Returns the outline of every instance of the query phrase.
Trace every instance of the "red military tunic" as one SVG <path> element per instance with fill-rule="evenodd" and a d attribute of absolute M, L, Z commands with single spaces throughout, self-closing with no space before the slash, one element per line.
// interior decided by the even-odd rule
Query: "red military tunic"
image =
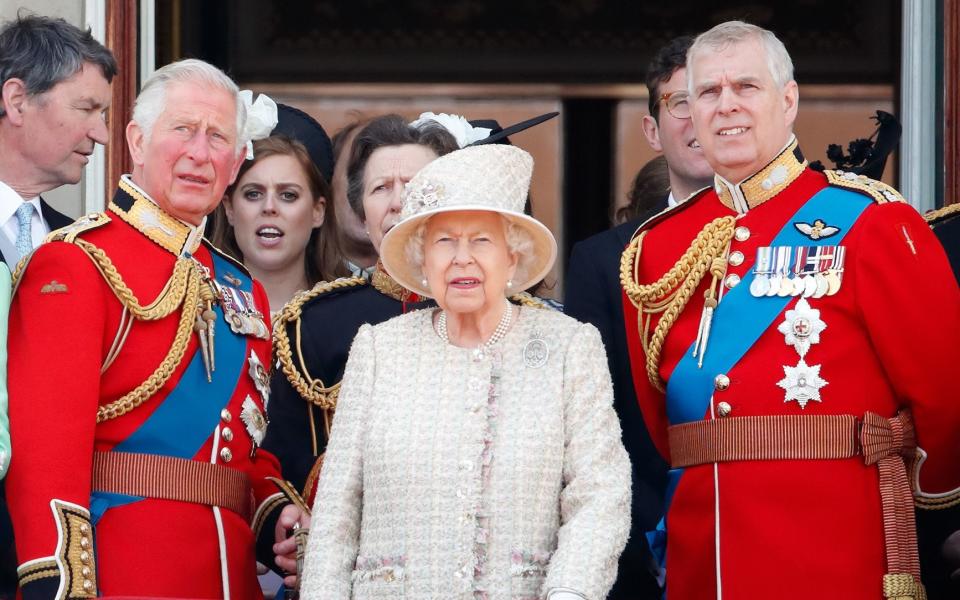
<path fill-rule="evenodd" d="M 918 444 L 928 454 L 918 476 L 922 493 L 955 492 L 960 482 L 960 407 L 951 378 L 960 362 L 960 294 L 939 244 L 915 210 L 904 202 L 870 203 L 839 244 L 846 248 L 845 272 L 837 294 L 807 301 L 826 325 L 804 358 L 808 365 L 820 365 L 820 401 L 790 401 L 781 385 L 787 368 L 798 365 L 798 353 L 778 328 L 799 301 L 794 297 L 729 372 L 712 374 L 722 376 L 701 419 L 708 420 L 761 415 L 862 415 L 868 410 L 890 419 L 901 408 L 912 409 Z M 881 599 L 883 574 L 887 571 L 877 468 L 857 457 L 839 460 L 762 460 L 710 463 L 687 467 L 678 481 L 666 518 L 667 539 L 666 562 L 667 594 L 670 600 L 708 599 L 807 598 Z M 646 223 L 638 232 L 646 231 L 635 273 L 637 283 L 652 284 L 673 266 L 708 222 L 727 215 L 736 217 L 736 229 L 722 281 L 725 290 L 750 285 L 757 249 L 766 246 L 814 194 L 828 186 L 827 176 L 807 168 L 794 142 L 766 168 L 736 187 L 722 182 Z M 665 396 L 648 382 L 636 307 L 626 298 L 624 307 L 638 400 L 654 443 L 669 461 L 668 422 Z M 658 373 L 665 383 L 696 338 L 706 291 L 712 280 L 709 271 L 665 338 Z M 857 180 L 849 185 L 881 200 L 898 200 L 889 189 Z"/>
<path fill-rule="evenodd" d="M 279 477 L 279 466 L 271 454 L 254 450 L 263 433 L 261 389 L 267 384 L 253 354 L 267 366 L 270 359 L 269 329 L 231 340 L 219 330 L 213 345 L 232 343 L 240 351 L 234 364 L 214 364 L 210 384 L 175 391 L 201 349 L 192 322 L 185 353 L 173 363 L 172 375 L 142 403 L 123 415 L 98 422 L 98 411 L 148 380 L 173 347 L 183 305 L 157 320 L 133 320 L 119 300 L 120 286 L 109 284 L 99 264 L 76 244 L 53 240 L 37 249 L 19 280 L 11 310 L 9 354 L 10 417 L 14 459 L 6 484 L 17 549 L 23 597 L 73 597 L 112 596 L 218 598 L 261 598 L 254 562 L 256 538 L 262 534 L 260 549 L 269 553 L 275 519 L 284 500 L 268 477 Z M 239 264 L 230 265 L 230 274 L 218 271 L 215 263 L 228 264 L 201 240 L 202 231 L 169 217 L 125 178 L 109 209 L 93 223 L 83 220 L 70 227 L 79 239 L 101 250 L 143 307 L 162 294 L 179 256 L 191 252 L 217 282 L 228 285 L 251 281 Z M 253 499 L 246 514 L 223 507 L 156 497 L 134 499 L 92 493 L 92 455 L 117 449 L 165 455 L 191 434 L 199 441 L 183 458 L 227 468 L 222 472 L 247 474 L 250 484 L 245 493 Z M 166 414 L 166 427 L 151 428 L 177 393 L 192 407 L 191 417 Z M 265 315 L 268 303 L 261 286 L 253 284 L 254 305 Z M 106 501 L 119 500 L 94 523 L 88 521 L 91 507 L 96 516 Z M 134 439 L 148 449 L 129 447 Z M 205 429 L 193 431 L 199 418 Z M 148 481 L 160 474 L 146 473 Z"/>

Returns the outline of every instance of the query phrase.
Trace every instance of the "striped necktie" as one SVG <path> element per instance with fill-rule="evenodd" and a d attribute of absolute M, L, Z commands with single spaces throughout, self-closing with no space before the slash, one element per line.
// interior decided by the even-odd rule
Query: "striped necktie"
<path fill-rule="evenodd" d="M 21 259 L 29 254 L 33 249 L 31 230 L 32 220 L 35 210 L 34 204 L 27 202 L 23 202 L 17 209 L 15 215 L 18 221 L 19 226 L 16 241 L 16 247 Z"/>

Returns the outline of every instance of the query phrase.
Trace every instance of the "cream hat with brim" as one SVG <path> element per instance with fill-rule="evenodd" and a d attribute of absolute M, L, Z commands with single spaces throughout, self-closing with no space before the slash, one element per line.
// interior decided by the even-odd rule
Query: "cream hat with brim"
<path fill-rule="evenodd" d="M 401 221 L 387 232 L 381 243 L 380 256 L 385 269 L 398 283 L 422 296 L 432 297 L 431 291 L 423 286 L 420 265 L 411 265 L 406 254 L 407 242 L 424 220 L 439 213 L 462 211 L 486 211 L 499 213 L 527 232 L 533 242 L 532 252 L 520 256 L 517 272 L 511 291 L 520 292 L 543 279 L 553 265 L 557 254 L 556 240 L 548 228 L 537 220 L 523 213 L 532 174 L 533 160 L 530 154 L 516 147 L 496 144 L 467 147 L 443 156 L 426 165 L 406 184 L 402 198 Z"/>

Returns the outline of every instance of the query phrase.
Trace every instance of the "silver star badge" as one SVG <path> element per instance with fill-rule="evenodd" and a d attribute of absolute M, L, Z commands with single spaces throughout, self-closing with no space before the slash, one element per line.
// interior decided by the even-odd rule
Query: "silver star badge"
<path fill-rule="evenodd" d="M 247 432 L 250 436 L 253 442 L 253 450 L 260 446 L 265 436 L 267 425 L 266 419 L 260 409 L 251 397 L 248 395 L 242 404 L 242 408 L 240 416 Z"/>
<path fill-rule="evenodd" d="M 785 321 L 778 326 L 778 331 L 784 334 L 786 344 L 794 347 L 802 359 L 813 344 L 820 343 L 820 334 L 826 327 L 825 322 L 820 319 L 820 310 L 812 309 L 805 298 L 801 298 L 797 303 L 794 309 L 785 312 Z"/>
<path fill-rule="evenodd" d="M 785 403 L 793 400 L 797 401 L 801 409 L 804 409 L 809 401 L 822 402 L 820 395 L 820 389 L 829 383 L 820 377 L 821 365 L 807 365 L 801 357 L 797 367 L 783 366 L 785 377 L 776 384 L 785 390 Z"/>
<path fill-rule="evenodd" d="M 248 360 L 248 372 L 262 398 L 265 410 L 269 402 L 270 390 L 270 377 L 255 351 L 251 350 Z"/>

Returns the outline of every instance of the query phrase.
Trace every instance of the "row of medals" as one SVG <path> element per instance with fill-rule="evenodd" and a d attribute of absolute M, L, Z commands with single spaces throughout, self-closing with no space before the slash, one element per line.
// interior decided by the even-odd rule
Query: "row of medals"
<path fill-rule="evenodd" d="M 836 294 L 841 286 L 844 269 L 845 246 L 775 246 L 777 247 L 758 247 L 753 279 L 748 290 L 755 297 L 772 296 L 787 297 L 820 298 Z"/>
<path fill-rule="evenodd" d="M 197 264 L 203 273 L 203 285 L 208 286 L 213 294 L 216 302 L 220 305 L 227 323 L 233 332 L 241 335 L 252 336 L 262 339 L 270 339 L 269 330 L 262 315 L 256 308 L 253 295 L 241 289 L 224 284 L 212 278 L 208 268 L 197 260 Z M 215 328 L 216 314 L 210 302 L 205 306 L 200 306 L 196 317 L 195 330 L 199 339 L 201 354 L 205 367 L 207 382 L 212 381 L 212 374 L 215 370 Z M 242 283 L 238 280 L 229 282 L 238 286 Z"/>

